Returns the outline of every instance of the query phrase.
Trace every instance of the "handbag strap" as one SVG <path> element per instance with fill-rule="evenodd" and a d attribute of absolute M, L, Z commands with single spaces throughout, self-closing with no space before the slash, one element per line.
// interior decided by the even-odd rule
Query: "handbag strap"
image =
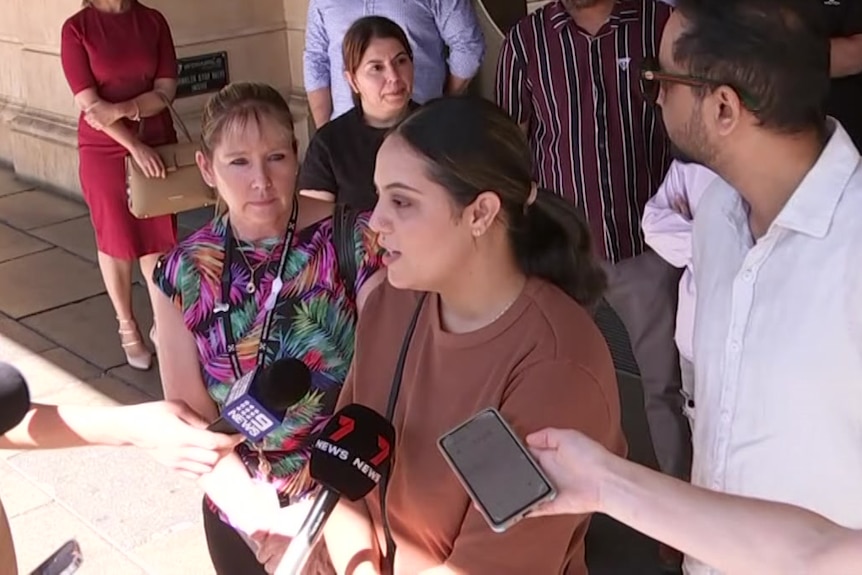
<path fill-rule="evenodd" d="M 183 135 L 188 140 L 189 144 L 194 142 L 187 127 L 172 105 L 170 99 L 164 94 L 157 90 L 153 91 L 161 98 L 169 112 L 175 125 L 178 125 Z M 143 129 L 146 119 L 142 118 L 139 123 L 138 130 L 139 135 L 143 133 Z"/>
<path fill-rule="evenodd" d="M 419 316 L 426 300 L 427 292 L 423 292 L 418 301 L 407 330 L 398 356 L 389 397 L 387 402 L 386 419 L 392 422 L 401 386 L 406 358 Z M 383 472 L 380 482 L 380 509 L 386 543 L 386 548 L 382 564 L 382 575 L 394 575 L 394 561 L 396 546 L 388 518 L 386 500 L 390 473 L 395 464 L 396 452 L 393 445 L 390 465 Z"/>
<path fill-rule="evenodd" d="M 350 298 L 355 299 L 355 284 L 357 275 L 356 252 L 354 233 L 356 217 L 356 212 L 344 204 L 337 204 L 334 209 L 333 218 L 333 238 L 339 275 Z"/>

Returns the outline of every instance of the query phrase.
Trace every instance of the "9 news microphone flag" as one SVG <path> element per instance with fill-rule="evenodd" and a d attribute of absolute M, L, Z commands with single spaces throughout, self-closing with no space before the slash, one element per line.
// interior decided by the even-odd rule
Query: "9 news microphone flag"
<path fill-rule="evenodd" d="M 262 372 L 256 370 L 247 374 L 233 384 L 226 400 L 220 417 L 211 423 L 207 429 L 218 433 L 233 434 L 239 432 L 252 442 L 258 442 L 281 424 L 288 409 L 299 401 L 309 392 L 311 385 L 311 374 L 306 365 L 300 360 L 294 358 L 278 359 Z"/>

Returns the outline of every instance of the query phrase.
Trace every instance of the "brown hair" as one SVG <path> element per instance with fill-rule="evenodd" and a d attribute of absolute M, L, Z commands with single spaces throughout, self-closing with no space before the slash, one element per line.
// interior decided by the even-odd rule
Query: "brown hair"
<path fill-rule="evenodd" d="M 342 51 L 344 70 L 354 75 L 359 67 L 366 51 L 373 40 L 378 39 L 392 39 L 397 41 L 401 44 L 411 61 L 413 61 L 413 52 L 408 39 L 403 29 L 393 21 L 381 16 L 366 16 L 355 21 L 346 32 L 342 42 Z M 359 95 L 354 92 L 353 97 L 354 104 L 358 107 L 360 103 Z"/>
<path fill-rule="evenodd" d="M 459 211 L 474 202 L 479 194 L 491 189 L 501 200 L 501 213 L 518 266 L 525 275 L 539 277 L 557 286 L 587 308 L 596 305 L 606 285 L 606 277 L 594 253 L 589 229 L 581 213 L 569 202 L 547 190 L 539 190 L 533 202 L 531 156 L 528 142 L 522 130 L 501 108 L 482 98 L 465 96 L 439 98 L 420 107 L 390 133 L 400 137 L 427 162 L 429 177 L 448 191 L 452 201 Z"/>
<path fill-rule="evenodd" d="M 259 126 L 267 122 L 272 122 L 289 133 L 294 153 L 297 153 L 297 143 L 294 132 L 294 120 L 288 104 L 282 95 L 272 86 L 262 83 L 231 83 L 212 96 L 206 103 L 203 114 L 201 132 L 201 149 L 209 157 L 227 130 L 241 129 L 252 121 Z"/>

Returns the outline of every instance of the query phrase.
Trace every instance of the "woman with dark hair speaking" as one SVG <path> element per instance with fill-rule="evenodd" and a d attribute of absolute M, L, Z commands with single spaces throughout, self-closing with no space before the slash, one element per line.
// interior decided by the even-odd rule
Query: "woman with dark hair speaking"
<path fill-rule="evenodd" d="M 588 229 L 573 207 L 532 185 L 528 143 L 517 125 L 493 103 L 473 98 L 444 98 L 418 109 L 388 135 L 378 153 L 375 176 L 379 199 L 369 222 L 385 252 L 388 280 L 370 294 L 358 326 L 354 364 L 338 403 L 362 403 L 385 415 L 402 343 L 407 340 L 401 387 L 392 417 L 397 437 L 394 462 L 385 497 L 388 531 L 384 529 L 378 489 L 358 504 L 342 500 L 326 526 L 326 541 L 338 573 L 375 573 L 389 571 L 386 531 L 392 532 L 395 574 L 518 574 L 586 573 L 583 542 L 589 516 L 549 517 L 523 520 L 502 533 L 493 533 L 437 450 L 436 439 L 484 408 L 496 407 L 520 437 L 548 426 L 576 428 L 617 454 L 624 453 L 616 379 L 610 353 L 588 310 L 600 298 L 605 279 L 592 254 Z M 408 333 L 415 312 L 415 329 Z"/>

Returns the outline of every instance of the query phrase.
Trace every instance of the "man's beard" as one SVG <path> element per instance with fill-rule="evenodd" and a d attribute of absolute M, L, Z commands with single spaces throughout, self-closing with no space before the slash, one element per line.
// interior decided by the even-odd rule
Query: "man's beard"
<path fill-rule="evenodd" d="M 672 159 L 678 162 L 686 164 L 695 163 L 694 159 L 684 152 L 675 144 L 672 141 L 669 148 L 670 155 Z"/>
<path fill-rule="evenodd" d="M 699 164 L 712 169 L 716 156 L 716 150 L 708 138 L 703 123 L 700 103 L 693 108 L 692 113 L 678 137 L 671 137 L 671 154 L 674 159 L 681 162 Z"/>

